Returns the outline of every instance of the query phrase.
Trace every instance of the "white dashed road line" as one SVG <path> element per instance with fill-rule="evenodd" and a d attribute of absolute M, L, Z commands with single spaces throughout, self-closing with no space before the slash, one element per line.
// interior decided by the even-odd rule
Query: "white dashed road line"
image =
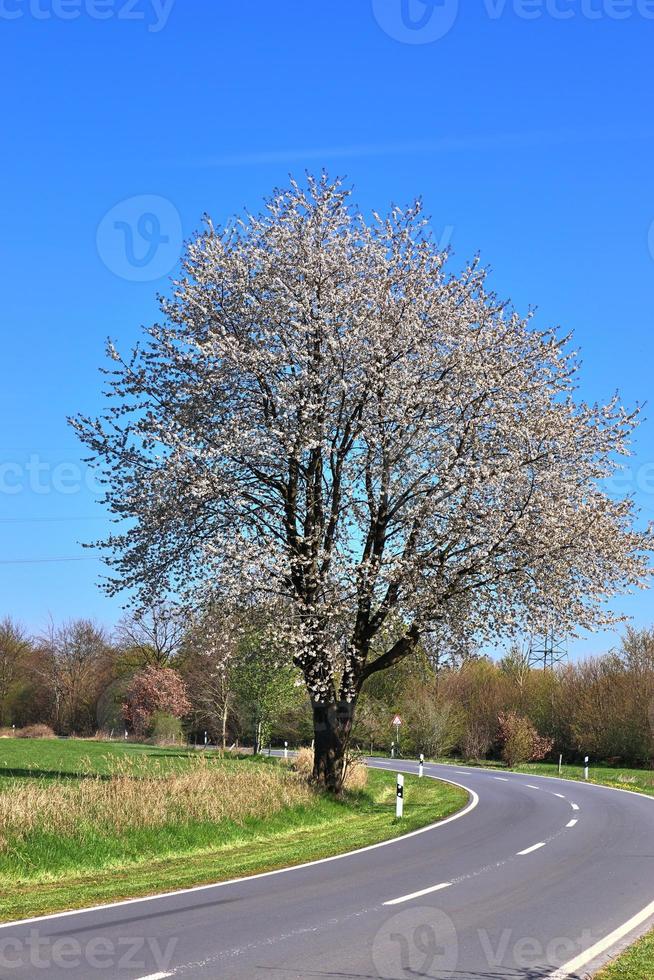
<path fill-rule="evenodd" d="M 577 819 L 573 819 L 569 821 L 569 822 L 566 826 L 567 828 L 571 828 L 575 826 L 577 823 L 578 822 Z"/>
<path fill-rule="evenodd" d="M 517 856 L 525 856 L 545 846 L 547 842 L 540 842 L 522 851 L 517 852 Z"/>
<path fill-rule="evenodd" d="M 386 902 L 383 904 L 386 906 L 391 906 L 400 904 L 425 895 L 451 887 L 452 882 L 444 882 L 409 894 Z"/>

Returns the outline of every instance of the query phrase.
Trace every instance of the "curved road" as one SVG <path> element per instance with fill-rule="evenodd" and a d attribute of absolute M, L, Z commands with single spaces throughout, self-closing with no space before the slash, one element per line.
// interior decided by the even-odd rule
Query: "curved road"
<path fill-rule="evenodd" d="M 458 980 L 559 980 L 584 977 L 654 922 L 654 799 L 570 781 L 427 764 L 424 774 L 443 777 L 467 788 L 472 800 L 462 815 L 390 843 L 287 871 L 79 912 L 0 926 L 0 978 L 57 980 L 199 978 L 215 980 L 309 980 L 376 980 L 380 978 L 454 978 Z M 371 759 L 369 765 L 416 773 L 416 763 Z"/>

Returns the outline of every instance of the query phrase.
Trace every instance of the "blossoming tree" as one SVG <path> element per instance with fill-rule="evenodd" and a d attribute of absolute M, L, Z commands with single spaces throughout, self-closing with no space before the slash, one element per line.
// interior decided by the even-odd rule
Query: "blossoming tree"
<path fill-rule="evenodd" d="M 165 594 L 199 609 L 215 601 L 269 608 L 275 643 L 286 643 L 305 681 L 315 723 L 315 777 L 338 791 L 355 707 L 365 679 L 411 655 L 426 637 L 449 643 L 461 634 L 481 642 L 537 627 L 553 614 L 565 630 L 611 623 L 605 599 L 646 579 L 650 533 L 635 529 L 632 501 L 610 499 L 599 487 L 627 450 L 638 413 L 627 414 L 615 400 L 603 407 L 587 405 L 574 396 L 578 363 L 566 337 L 536 329 L 486 289 L 484 270 L 475 262 L 458 275 L 447 274 L 446 257 L 432 242 L 419 205 L 367 220 L 351 206 L 346 188 L 324 176 L 274 193 L 263 212 L 218 231 L 211 225 L 186 247 L 182 276 L 162 304 L 162 318 L 127 359 L 110 344 L 109 404 L 101 419 L 79 417 L 73 422 L 107 485 L 106 501 L 115 517 L 129 519 L 125 530 L 108 538 L 109 590 L 133 589 L 145 605 Z"/>

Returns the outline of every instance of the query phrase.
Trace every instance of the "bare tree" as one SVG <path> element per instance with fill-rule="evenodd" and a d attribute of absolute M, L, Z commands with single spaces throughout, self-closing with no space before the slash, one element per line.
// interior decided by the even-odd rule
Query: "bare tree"
<path fill-rule="evenodd" d="M 106 502 L 116 517 L 130 519 L 129 528 L 107 540 L 112 571 L 108 590 L 134 589 L 146 605 L 166 593 L 198 607 L 218 596 L 239 603 L 269 603 L 278 630 L 303 674 L 315 717 L 315 777 L 338 791 L 357 698 L 368 677 L 412 655 L 428 633 L 444 641 L 467 633 L 479 642 L 532 629 L 552 613 L 568 632 L 613 621 L 602 600 L 645 580 L 651 536 L 634 530 L 632 502 L 608 499 L 598 482 L 613 472 L 637 420 L 618 405 L 590 406 L 573 398 L 578 362 L 565 337 L 535 328 L 486 290 L 484 270 L 475 262 L 457 276 L 446 275 L 446 256 L 432 244 L 418 205 L 367 221 L 351 206 L 347 189 L 325 177 L 275 193 L 264 212 L 217 232 L 212 226 L 187 246 L 182 277 L 162 306 L 163 318 L 127 360 L 110 344 L 109 406 L 101 419 L 81 417 L 73 422 L 108 484 Z M 380 652 L 381 635 L 393 638 Z"/>
<path fill-rule="evenodd" d="M 13 684 L 19 679 L 26 657 L 32 646 L 31 641 L 21 626 L 7 617 L 0 622 L 0 725 L 12 720 L 7 717 L 6 701 Z"/>
<path fill-rule="evenodd" d="M 188 626 L 188 621 L 176 608 L 164 603 L 156 603 L 147 608 L 125 616 L 120 620 L 116 628 L 116 639 L 124 651 L 136 657 L 140 666 L 154 666 L 161 667 L 168 666 L 179 650 Z"/>
<path fill-rule="evenodd" d="M 95 710 L 98 697 L 111 677 L 112 653 L 107 634 L 91 620 L 79 619 L 69 621 L 58 626 L 51 622 L 45 635 L 41 641 L 41 658 L 38 673 L 47 686 L 53 703 L 53 721 L 56 729 L 65 733 L 90 731 L 95 723 Z"/>

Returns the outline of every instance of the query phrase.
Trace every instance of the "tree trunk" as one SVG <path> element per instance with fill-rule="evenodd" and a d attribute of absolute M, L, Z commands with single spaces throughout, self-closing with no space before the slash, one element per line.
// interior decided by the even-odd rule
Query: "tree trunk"
<path fill-rule="evenodd" d="M 330 792 L 337 794 L 341 792 L 345 775 L 346 758 L 355 710 L 355 702 L 340 702 L 325 704 L 313 703 L 314 741 L 314 779 Z"/>
<path fill-rule="evenodd" d="M 228 707 L 227 699 L 225 700 L 222 711 L 221 728 L 222 751 L 224 753 L 226 749 L 227 735 Z"/>

